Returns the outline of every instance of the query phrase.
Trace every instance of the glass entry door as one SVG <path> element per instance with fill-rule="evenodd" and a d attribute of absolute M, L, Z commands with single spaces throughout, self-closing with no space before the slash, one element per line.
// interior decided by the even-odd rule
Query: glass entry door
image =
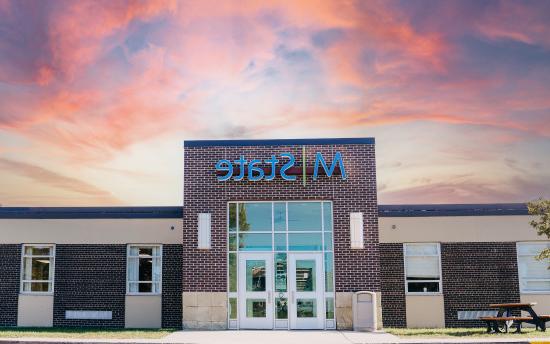
<path fill-rule="evenodd" d="M 288 271 L 290 298 L 289 317 L 291 329 L 324 329 L 324 284 L 322 258 L 322 254 L 316 253 L 289 253 L 288 262 Z"/>
<path fill-rule="evenodd" d="M 273 265 L 271 253 L 242 253 L 239 258 L 239 308 L 240 328 L 247 329 L 273 329 L 273 274 L 272 269 Z"/>

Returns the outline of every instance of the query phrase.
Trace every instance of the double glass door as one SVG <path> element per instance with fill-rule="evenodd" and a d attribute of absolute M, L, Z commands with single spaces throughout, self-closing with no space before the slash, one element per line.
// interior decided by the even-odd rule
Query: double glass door
<path fill-rule="evenodd" d="M 287 307 L 289 329 L 324 329 L 324 291 L 323 262 L 321 253 L 289 253 L 287 276 L 288 290 L 287 294 L 288 298 Z M 274 287 L 275 283 L 273 270 L 274 262 L 272 253 L 241 253 L 239 257 L 239 303 L 238 307 L 240 323 L 239 327 L 243 329 L 270 329 L 274 327 L 275 300 Z"/>

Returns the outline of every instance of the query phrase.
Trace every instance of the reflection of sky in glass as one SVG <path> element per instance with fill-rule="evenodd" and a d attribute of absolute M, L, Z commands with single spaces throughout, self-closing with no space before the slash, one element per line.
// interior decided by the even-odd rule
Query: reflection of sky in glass
<path fill-rule="evenodd" d="M 324 202 L 323 205 L 324 228 L 325 231 L 332 231 L 332 203 L 330 202 Z"/>
<path fill-rule="evenodd" d="M 322 250 L 322 240 L 321 233 L 288 233 L 288 243 L 290 251 L 318 251 Z"/>
<path fill-rule="evenodd" d="M 256 233 L 239 233 L 239 250 L 244 251 L 272 251 L 272 234 Z"/>
<path fill-rule="evenodd" d="M 277 231 L 286 231 L 286 204 L 282 202 L 276 202 L 278 203 L 274 203 L 274 230 Z"/>
<path fill-rule="evenodd" d="M 288 223 L 289 231 L 304 231 L 315 230 L 319 231 L 322 229 L 321 218 L 321 202 L 290 202 L 288 205 Z"/>

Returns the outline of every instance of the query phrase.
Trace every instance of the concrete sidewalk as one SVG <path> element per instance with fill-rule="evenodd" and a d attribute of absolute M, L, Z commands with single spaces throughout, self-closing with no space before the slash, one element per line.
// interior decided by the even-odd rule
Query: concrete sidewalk
<path fill-rule="evenodd" d="M 268 330 L 264 331 L 252 330 L 242 330 L 240 331 L 181 331 L 175 332 L 161 339 L 141 339 L 136 340 L 120 339 L 83 339 L 31 338 L 0 339 L 0 344 L 21 343 L 25 344 L 40 343 L 115 343 L 119 344 L 126 343 L 143 343 L 158 344 L 162 343 L 173 344 L 256 344 L 372 344 L 376 343 L 385 344 L 394 343 L 403 344 L 412 343 L 416 344 L 423 343 L 431 344 L 440 343 L 452 344 L 465 343 L 481 343 L 485 344 L 492 343 L 520 343 L 525 344 L 536 341 L 550 343 L 550 338 L 493 338 L 489 337 L 483 338 L 416 338 L 412 339 L 399 337 L 383 332 L 375 332 L 331 331 L 278 331 Z"/>

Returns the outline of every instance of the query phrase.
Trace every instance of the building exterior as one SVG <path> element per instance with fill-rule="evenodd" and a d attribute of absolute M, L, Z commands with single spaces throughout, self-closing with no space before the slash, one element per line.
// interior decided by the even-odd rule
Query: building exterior
<path fill-rule="evenodd" d="M 352 295 L 357 291 L 372 291 L 376 297 L 378 326 L 390 327 L 458 327 L 483 325 L 477 318 L 487 313 L 489 303 L 535 301 L 538 313 L 550 312 L 550 275 L 544 262 L 534 261 L 534 255 L 547 245 L 529 225 L 530 217 L 524 204 L 462 205 L 377 205 L 375 147 L 373 138 L 343 139 L 190 141 L 184 143 L 184 203 L 182 207 L 0 208 L 0 326 L 90 326 L 140 328 L 170 327 L 188 329 L 349 329 L 353 327 Z"/>

